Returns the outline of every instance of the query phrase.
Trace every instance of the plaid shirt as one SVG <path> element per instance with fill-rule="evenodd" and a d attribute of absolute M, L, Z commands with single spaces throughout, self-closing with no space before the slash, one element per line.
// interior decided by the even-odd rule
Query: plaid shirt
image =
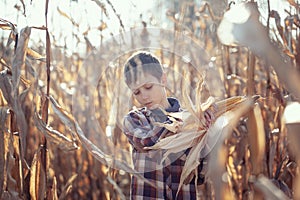
<path fill-rule="evenodd" d="M 182 186 L 176 198 L 176 194 L 179 186 L 181 173 L 190 148 L 183 152 L 169 155 L 162 164 L 161 162 L 164 152 L 161 150 L 151 150 L 149 151 L 143 150 L 143 147 L 154 145 L 159 139 L 169 132 L 167 129 L 153 125 L 153 122 L 157 121 L 167 123 L 172 123 L 168 118 L 160 109 L 150 110 L 145 108 L 131 110 L 124 120 L 124 132 L 133 147 L 132 157 L 135 170 L 143 174 L 145 178 L 153 183 L 157 187 L 154 187 L 133 176 L 131 183 L 131 199 L 177 199 L 196 199 L 196 187 L 194 179 L 188 184 Z M 176 112 L 180 111 L 180 106 L 178 100 L 174 98 L 168 98 L 171 107 L 165 110 L 169 112 Z M 204 180 L 200 173 L 202 168 L 202 162 L 198 168 L 199 175 L 197 184 L 202 184 Z"/>

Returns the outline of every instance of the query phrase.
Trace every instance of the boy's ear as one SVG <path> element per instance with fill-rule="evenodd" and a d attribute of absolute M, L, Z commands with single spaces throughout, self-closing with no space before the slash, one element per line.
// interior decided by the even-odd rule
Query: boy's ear
<path fill-rule="evenodd" d="M 165 85 L 167 84 L 167 77 L 165 73 L 163 73 L 161 78 L 161 82 L 164 86 Z"/>

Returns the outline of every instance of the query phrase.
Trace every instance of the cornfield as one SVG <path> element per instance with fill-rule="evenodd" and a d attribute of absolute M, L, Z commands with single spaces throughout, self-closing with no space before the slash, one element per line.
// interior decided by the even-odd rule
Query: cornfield
<path fill-rule="evenodd" d="M 168 95 L 178 97 L 183 106 L 193 112 L 200 112 L 213 97 L 223 111 L 212 127 L 211 133 L 222 133 L 213 146 L 207 168 L 207 182 L 200 187 L 199 199 L 300 199 L 300 179 L 298 166 L 300 138 L 297 134 L 299 129 L 300 66 L 299 15 L 300 6 L 296 0 L 286 0 L 285 18 L 282 13 L 271 9 L 272 1 L 248 1 L 243 3 L 211 0 L 200 3 L 194 0 L 184 1 L 175 0 L 170 2 L 157 1 L 155 6 L 157 10 L 167 10 L 159 20 L 155 18 L 155 12 L 129 28 L 110 0 L 102 1 L 92 0 L 102 14 L 98 27 L 90 27 L 84 31 L 79 30 L 79 23 L 61 8 L 57 8 L 55 15 L 68 21 L 76 31 L 70 33 L 76 42 L 77 49 L 70 49 L 73 44 L 60 45 L 63 38 L 56 38 L 48 27 L 52 23 L 48 19 L 49 1 L 45 1 L 45 24 L 41 26 L 27 26 L 18 31 L 18 25 L 0 15 L 1 40 L 0 51 L 0 199 L 129 199 L 130 185 L 130 176 L 134 175 L 139 177 L 132 168 L 130 152 L 131 148 L 122 131 L 122 119 L 135 103 L 123 80 L 123 65 L 128 57 L 136 50 L 143 49 L 155 53 L 163 63 L 168 79 Z M 25 15 L 35 1 L 26 2 L 22 0 L 10 7 L 19 15 Z M 113 25 L 105 22 L 108 17 L 108 10 L 112 11 L 119 24 L 120 32 L 113 34 L 106 32 Z M 244 99 L 230 108 L 221 103 L 224 99 L 229 101 L 233 99 Z M 96 29 L 100 39 L 96 45 L 89 38 L 92 29 Z M 37 41 L 31 36 L 34 31 L 44 35 L 44 41 Z M 163 20 L 169 25 L 168 29 L 163 28 Z M 218 124 L 218 119 L 226 121 L 225 125 Z"/>

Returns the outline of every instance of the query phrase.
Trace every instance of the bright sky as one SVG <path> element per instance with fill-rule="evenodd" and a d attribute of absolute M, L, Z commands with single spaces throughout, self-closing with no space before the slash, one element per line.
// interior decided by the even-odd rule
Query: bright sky
<path fill-rule="evenodd" d="M 101 23 L 102 18 L 108 25 L 108 29 L 104 30 L 102 34 L 105 36 L 109 36 L 111 32 L 115 34 L 118 34 L 120 28 L 118 19 L 110 7 L 105 0 L 98 0 L 99 2 L 103 2 L 105 5 L 109 15 L 109 19 L 107 19 L 101 11 L 100 7 L 92 0 L 79 0 L 75 1 L 69 0 L 49 0 L 48 23 L 49 30 L 53 34 L 55 38 L 60 39 L 60 45 L 64 45 L 64 39 L 70 48 L 76 48 L 77 52 L 79 47 L 76 47 L 77 40 L 72 33 L 82 36 L 83 33 L 89 26 L 91 29 L 88 36 L 92 43 L 96 45 L 100 43 L 100 32 L 96 29 Z M 23 8 L 20 0 L 0 0 L 0 17 L 18 25 L 19 30 L 26 26 L 40 26 L 45 25 L 45 0 L 24 0 L 26 8 L 26 17 L 22 14 Z M 143 20 L 148 21 L 151 12 L 155 11 L 156 17 L 158 20 L 165 15 L 166 10 L 156 8 L 155 5 L 162 3 L 163 5 L 163 0 L 110 0 L 115 7 L 116 10 L 120 15 L 125 27 L 128 28 L 136 24 L 141 27 L 141 20 L 139 17 L 142 12 L 143 16 Z M 286 0 L 271 0 L 271 9 L 277 10 L 282 15 L 284 8 L 287 8 L 287 4 Z M 33 30 L 30 38 L 36 38 L 36 41 L 40 37 L 43 42 L 46 35 L 39 30 Z M 79 28 L 75 27 L 69 20 L 61 16 L 58 11 L 57 8 L 71 17 L 79 24 Z M 267 11 L 267 7 L 266 0 L 257 0 L 262 12 Z M 9 31 L 4 31 L 0 29 L 0 37 L 9 34 Z M 20 6 L 20 11 L 13 7 L 16 5 Z M 242 2 L 242 0 L 235 0 L 236 3 Z M 84 46 L 84 41 L 82 37 L 82 46 Z M 73 47 L 69 45 L 74 45 Z"/>
<path fill-rule="evenodd" d="M 66 38 L 68 44 L 76 43 L 76 38 L 72 37 L 72 32 L 82 36 L 82 33 L 86 31 L 89 27 L 91 28 L 88 37 L 95 44 L 99 44 L 100 36 L 100 31 L 96 30 L 101 23 L 101 19 L 108 24 L 108 29 L 104 30 L 102 34 L 105 36 L 109 36 L 111 32 L 115 34 L 118 34 L 120 27 L 119 22 L 111 7 L 107 4 L 106 0 L 98 0 L 99 2 L 103 2 L 106 7 L 109 18 L 106 17 L 104 13 L 101 12 L 101 8 L 92 0 L 80 0 L 76 1 L 66 0 L 49 0 L 48 23 L 48 28 L 55 38 Z M 20 0 L 0 0 L 0 17 L 18 25 L 19 30 L 26 26 L 41 26 L 45 25 L 45 0 L 24 0 L 26 8 L 26 17 L 22 14 L 23 10 L 22 5 Z M 150 17 L 150 10 L 155 6 L 154 2 L 160 2 L 153 0 L 142 1 L 140 0 L 110 0 L 116 11 L 120 15 L 124 25 L 127 28 L 134 25 L 135 23 L 141 26 L 140 14 L 143 14 L 142 19 L 144 20 Z M 79 24 L 78 28 L 72 25 L 72 22 L 58 13 L 58 9 L 73 18 L 75 22 Z M 41 38 L 43 41 L 45 37 L 41 30 L 33 30 L 30 37 Z M 9 34 L 9 30 L 4 33 L 0 28 L 0 36 L 4 34 Z M 13 7 L 16 5 L 20 6 L 20 11 Z"/>

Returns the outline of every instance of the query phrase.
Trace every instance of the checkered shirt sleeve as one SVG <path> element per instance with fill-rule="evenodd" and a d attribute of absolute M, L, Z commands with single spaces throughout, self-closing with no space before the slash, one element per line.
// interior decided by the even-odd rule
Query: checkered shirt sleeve
<path fill-rule="evenodd" d="M 125 115 L 123 126 L 125 135 L 126 135 L 133 147 L 139 150 L 143 150 L 143 147 L 152 146 L 157 142 L 159 138 L 167 132 L 167 130 L 161 127 L 159 127 L 152 124 L 156 121 L 160 122 L 169 123 L 168 119 L 166 115 L 164 115 L 162 111 L 158 109 L 152 111 L 145 108 L 143 108 L 138 110 L 136 109 L 132 110 L 126 117 Z"/>

